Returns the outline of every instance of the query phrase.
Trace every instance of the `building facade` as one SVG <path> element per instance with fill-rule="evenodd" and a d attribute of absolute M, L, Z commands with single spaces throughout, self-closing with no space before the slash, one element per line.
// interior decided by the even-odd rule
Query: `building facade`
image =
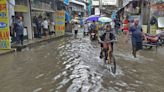
<path fill-rule="evenodd" d="M 56 0 L 9 0 L 9 9 L 10 13 L 9 16 L 12 17 L 10 16 L 15 16 L 15 18 L 18 17 L 22 17 L 23 19 L 23 23 L 25 28 L 24 28 L 26 39 L 33 39 L 34 37 L 35 32 L 34 25 L 34 20 L 33 22 L 34 17 L 42 16 L 42 18 L 48 18 L 46 19 L 56 21 L 54 20 L 55 18 L 55 12 L 57 9 Z M 11 25 L 13 21 L 14 22 L 11 17 L 10 22 Z"/>
<path fill-rule="evenodd" d="M 86 13 L 85 10 L 86 12 L 86 4 L 82 2 L 74 0 L 71 0 L 70 3 L 71 14 L 72 12 L 71 16 L 72 14 L 72 18 L 79 17 L 84 17 Z"/>
<path fill-rule="evenodd" d="M 24 36 L 26 36 L 26 39 L 32 39 L 33 37 L 32 28 L 31 15 L 30 4 L 29 0 L 14 0 L 15 4 L 14 9 L 14 15 L 12 15 L 16 17 L 14 18 L 18 17 L 22 17 L 24 26 L 25 27 L 24 30 L 25 28 L 24 32 L 25 30 L 24 34 L 25 32 Z"/>

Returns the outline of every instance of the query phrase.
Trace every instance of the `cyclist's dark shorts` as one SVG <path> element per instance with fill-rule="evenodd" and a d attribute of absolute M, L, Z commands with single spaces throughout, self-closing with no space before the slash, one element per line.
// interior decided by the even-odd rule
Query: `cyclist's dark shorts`
<path fill-rule="evenodd" d="M 111 44 L 111 48 L 113 52 L 113 47 L 114 43 L 112 41 Z M 103 43 L 100 43 L 101 48 L 103 48 Z"/>
<path fill-rule="evenodd" d="M 112 41 L 111 44 L 111 48 L 113 52 L 113 47 L 114 43 Z"/>
<path fill-rule="evenodd" d="M 78 32 L 78 30 L 74 30 L 75 32 L 76 35 Z"/>
<path fill-rule="evenodd" d="M 103 48 L 103 43 L 100 43 L 101 48 Z"/>

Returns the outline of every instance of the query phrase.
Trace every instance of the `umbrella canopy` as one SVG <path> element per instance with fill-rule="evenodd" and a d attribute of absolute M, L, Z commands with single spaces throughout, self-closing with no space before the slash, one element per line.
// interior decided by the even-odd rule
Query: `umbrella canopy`
<path fill-rule="evenodd" d="M 101 17 L 97 15 L 92 15 L 90 16 L 85 20 L 88 21 L 99 21 L 97 20 Z"/>
<path fill-rule="evenodd" d="M 104 22 L 104 23 L 108 22 L 112 22 L 112 19 L 107 17 L 101 17 L 97 20 L 100 22 Z"/>

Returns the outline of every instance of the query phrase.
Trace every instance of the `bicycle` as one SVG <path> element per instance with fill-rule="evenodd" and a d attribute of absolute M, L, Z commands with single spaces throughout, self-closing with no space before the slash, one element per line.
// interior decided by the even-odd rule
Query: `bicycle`
<path fill-rule="evenodd" d="M 107 63 L 111 65 L 111 69 L 112 73 L 114 73 L 115 75 L 116 71 L 116 62 L 113 52 L 113 48 L 111 44 L 112 42 L 116 42 L 118 40 L 113 40 L 109 41 L 106 41 L 108 42 L 102 41 L 98 41 L 103 44 L 103 52 L 104 60 L 104 64 L 108 64 Z M 105 46 L 104 47 L 104 45 L 105 45 Z"/>

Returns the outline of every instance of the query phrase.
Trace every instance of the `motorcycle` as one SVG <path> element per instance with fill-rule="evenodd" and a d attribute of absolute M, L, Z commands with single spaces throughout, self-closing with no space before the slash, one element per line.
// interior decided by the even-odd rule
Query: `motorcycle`
<path fill-rule="evenodd" d="M 164 32 L 162 32 L 158 34 L 160 38 L 159 39 L 160 45 L 163 45 L 164 43 Z"/>
<path fill-rule="evenodd" d="M 159 34 L 155 35 L 150 34 L 146 33 L 145 36 L 145 40 L 144 38 L 145 41 L 143 43 L 143 47 L 147 49 L 152 49 L 152 47 L 156 47 L 157 48 L 161 43 L 160 42 L 160 38 Z"/>
<path fill-rule="evenodd" d="M 92 31 L 90 34 L 90 39 L 92 40 L 96 40 L 97 39 L 97 35 L 96 32 Z"/>

